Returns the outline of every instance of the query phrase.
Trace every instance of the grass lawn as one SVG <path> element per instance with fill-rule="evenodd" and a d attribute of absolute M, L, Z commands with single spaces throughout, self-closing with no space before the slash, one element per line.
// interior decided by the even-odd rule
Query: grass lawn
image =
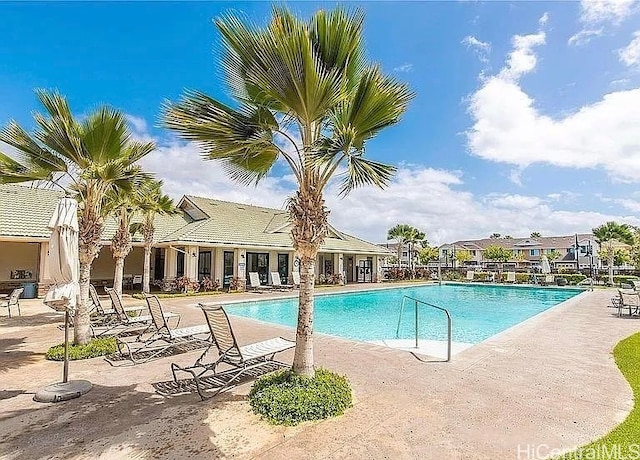
<path fill-rule="evenodd" d="M 640 333 L 636 333 L 620 342 L 614 349 L 615 360 L 620 370 L 631 386 L 634 394 L 634 406 L 628 417 L 612 431 L 600 439 L 580 448 L 561 457 L 558 459 L 627 459 L 640 458 Z"/>

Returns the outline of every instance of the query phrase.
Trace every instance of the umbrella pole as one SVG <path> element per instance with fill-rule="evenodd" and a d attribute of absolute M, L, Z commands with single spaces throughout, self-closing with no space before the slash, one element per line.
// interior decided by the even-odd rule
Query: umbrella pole
<path fill-rule="evenodd" d="M 64 355 L 63 378 L 63 383 L 67 383 L 68 379 L 68 366 L 69 368 L 68 357 L 68 315 L 69 315 L 68 310 L 65 310 L 65 326 L 64 349 Z"/>

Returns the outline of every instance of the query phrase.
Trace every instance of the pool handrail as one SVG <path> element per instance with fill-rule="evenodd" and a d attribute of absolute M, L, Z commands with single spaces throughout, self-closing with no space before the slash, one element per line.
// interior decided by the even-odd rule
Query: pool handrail
<path fill-rule="evenodd" d="M 446 314 L 447 318 L 448 337 L 447 342 L 447 357 L 446 362 L 451 362 L 452 344 L 452 320 L 449 311 L 445 308 L 434 305 L 419 299 L 404 295 L 402 300 L 400 313 L 396 333 L 396 337 L 398 339 L 401 322 L 406 300 L 414 301 L 415 321 L 415 345 L 417 349 L 419 345 L 418 341 L 419 331 L 419 321 L 418 308 L 419 304 L 442 311 Z"/>

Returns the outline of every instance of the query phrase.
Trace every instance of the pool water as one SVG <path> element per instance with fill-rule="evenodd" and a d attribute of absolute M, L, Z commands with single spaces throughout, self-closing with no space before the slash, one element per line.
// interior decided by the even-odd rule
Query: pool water
<path fill-rule="evenodd" d="M 448 309 L 452 317 L 453 342 L 477 343 L 583 292 L 577 289 L 536 288 L 508 286 L 445 284 L 439 285 L 383 289 L 337 294 L 318 295 L 315 299 L 315 315 L 314 330 L 323 333 L 363 341 L 413 338 L 415 325 L 414 302 L 406 301 L 398 336 L 396 335 L 403 296 L 408 296 Z M 226 306 L 227 313 L 296 328 L 298 298 L 230 304 Z M 447 333 L 445 313 L 422 306 L 419 310 L 420 339 L 446 340 Z"/>

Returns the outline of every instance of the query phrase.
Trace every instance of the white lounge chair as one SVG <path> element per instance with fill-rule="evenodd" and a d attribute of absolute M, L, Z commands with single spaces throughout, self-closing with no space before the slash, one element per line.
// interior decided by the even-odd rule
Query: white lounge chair
<path fill-rule="evenodd" d="M 25 288 L 17 288 L 12 291 L 10 295 L 6 297 L 6 300 L 1 300 L 0 307 L 4 307 L 8 309 L 8 317 L 11 318 L 11 307 L 13 306 L 17 307 L 18 315 L 21 316 L 19 301 L 19 299 L 23 292 Z"/>
<path fill-rule="evenodd" d="M 284 291 L 293 289 L 293 285 L 286 285 L 281 283 L 280 274 L 277 272 L 271 272 L 272 286 L 277 289 Z"/>
<path fill-rule="evenodd" d="M 466 274 L 466 281 L 474 281 L 475 272 L 471 270 L 468 270 Z"/>
<path fill-rule="evenodd" d="M 546 274 L 543 283 L 545 285 L 549 285 L 554 284 L 555 280 L 555 276 L 552 274 Z"/>
<path fill-rule="evenodd" d="M 294 287 L 300 287 L 300 281 L 301 283 L 300 277 L 300 273 L 297 271 L 293 271 L 292 274 L 292 278 Z"/>
<path fill-rule="evenodd" d="M 269 290 L 273 289 L 273 287 L 271 286 L 262 285 L 260 281 L 259 274 L 256 272 L 250 272 L 249 275 L 250 283 L 250 287 L 252 291 L 259 293 Z"/>
<path fill-rule="evenodd" d="M 516 273 L 514 272 L 507 272 L 505 282 L 508 283 L 515 283 L 516 281 Z"/>
<path fill-rule="evenodd" d="M 296 342 L 279 337 L 248 345 L 239 346 L 237 342 L 228 317 L 222 306 L 218 305 L 206 305 L 200 304 L 206 319 L 212 335 L 213 342 L 191 366 L 182 367 L 174 363 L 170 364 L 175 383 L 179 383 L 176 372 L 181 371 L 191 375 L 196 385 L 196 389 L 202 400 L 208 399 L 229 388 L 231 384 L 245 374 L 249 373 L 254 376 L 253 370 L 262 366 L 275 365 L 286 368 L 290 365 L 273 360 L 276 354 L 294 347 Z M 201 380 L 205 378 L 216 381 L 219 385 L 210 395 L 205 395 Z M 231 369 L 220 371 L 216 368 L 221 364 L 231 365 Z M 216 352 L 212 353 L 213 348 Z"/>
<path fill-rule="evenodd" d="M 160 355 L 165 351 L 176 346 L 195 343 L 207 346 L 211 341 L 211 332 L 209 326 L 205 324 L 180 328 L 171 328 L 167 321 L 168 313 L 164 313 L 160 302 L 157 296 L 146 296 L 145 299 L 147 303 L 155 329 L 148 337 L 139 336 L 133 341 L 118 337 L 117 342 L 120 355 L 126 355 L 135 364 L 148 361 Z"/>

